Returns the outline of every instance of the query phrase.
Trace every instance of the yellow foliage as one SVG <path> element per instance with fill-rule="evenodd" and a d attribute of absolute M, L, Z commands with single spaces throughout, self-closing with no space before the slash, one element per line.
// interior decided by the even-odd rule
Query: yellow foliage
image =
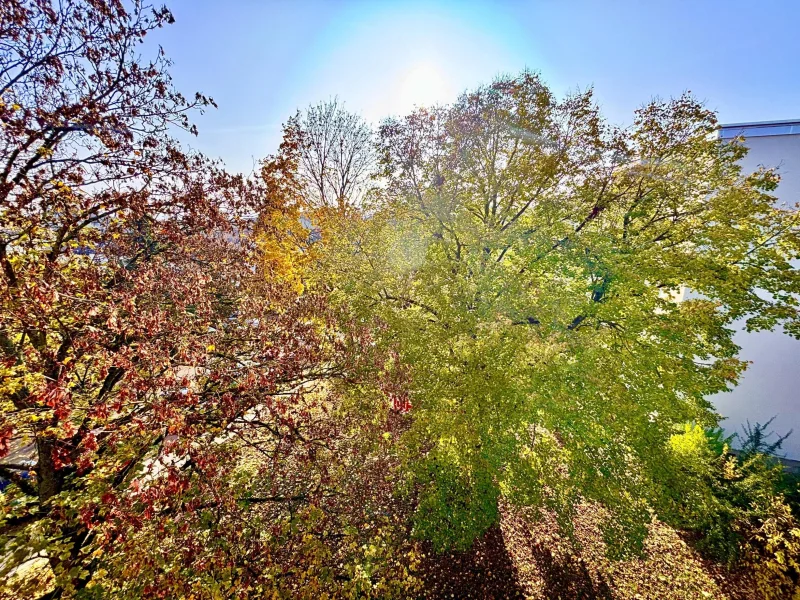
<path fill-rule="evenodd" d="M 305 280 L 304 273 L 309 261 L 309 254 L 307 246 L 307 239 L 310 233 L 302 224 L 296 211 L 275 210 L 261 215 L 260 230 L 257 238 L 259 247 L 262 254 L 265 271 L 269 277 L 279 283 L 286 284 L 298 295 L 302 294 L 305 289 Z"/>
<path fill-rule="evenodd" d="M 800 571 L 800 529 L 791 514 L 790 508 L 783 501 L 776 499 L 772 504 L 769 516 L 762 521 L 759 528 L 753 531 L 748 541 L 748 553 L 746 560 L 752 570 L 753 575 L 766 600 L 786 598 L 791 589 L 792 598 L 800 598 L 800 588 L 793 583 L 791 573 Z M 760 548 L 760 552 L 755 549 Z"/>

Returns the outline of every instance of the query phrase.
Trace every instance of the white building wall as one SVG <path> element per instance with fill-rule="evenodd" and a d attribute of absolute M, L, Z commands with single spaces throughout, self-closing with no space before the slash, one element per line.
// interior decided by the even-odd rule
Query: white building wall
<path fill-rule="evenodd" d="M 739 331 L 733 340 L 741 347 L 740 357 L 752 363 L 744 374 L 739 384 L 733 391 L 715 395 L 711 399 L 719 413 L 724 417 L 723 426 L 730 432 L 741 432 L 741 425 L 747 421 L 763 423 L 776 416 L 770 428 L 780 434 L 795 430 L 784 444 L 783 450 L 789 458 L 800 458 L 800 342 L 779 331 L 750 333 Z M 782 179 L 776 193 L 780 205 L 793 206 L 800 201 L 800 121 L 794 121 L 789 126 L 775 127 L 775 132 L 784 131 L 782 135 L 748 136 L 748 131 L 755 128 L 743 126 L 741 132 L 750 151 L 742 162 L 745 172 L 752 172 L 760 166 L 777 167 Z M 753 132 L 765 133 L 770 131 L 759 125 Z M 736 126 L 726 126 L 723 131 L 733 131 Z"/>

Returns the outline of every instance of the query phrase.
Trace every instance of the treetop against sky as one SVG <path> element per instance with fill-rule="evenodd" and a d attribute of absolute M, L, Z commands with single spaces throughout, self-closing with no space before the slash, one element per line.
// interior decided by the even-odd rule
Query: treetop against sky
<path fill-rule="evenodd" d="M 203 0 L 179 0 L 170 4 L 177 23 L 154 34 L 151 41 L 162 44 L 175 62 L 173 73 L 180 89 L 200 90 L 214 97 L 221 107 L 196 120 L 204 135 L 193 143 L 211 156 L 221 156 L 232 169 L 250 172 L 256 161 L 278 147 L 281 123 L 298 108 L 338 95 L 348 108 L 375 124 L 382 118 L 407 113 L 413 106 L 452 101 L 458 94 L 503 73 L 516 73 L 526 68 L 539 71 L 557 95 L 592 86 L 607 118 L 614 124 L 630 124 L 633 110 L 654 96 L 677 96 L 689 89 L 719 112 L 721 122 L 744 122 L 799 117 L 800 84 L 794 76 L 800 44 L 793 28 L 800 6 L 785 0 L 717 2 L 652 3 L 627 0 L 570 2 L 568 11 L 558 2 L 463 2 L 440 0 L 433 2 L 380 1 L 238 2 L 229 4 Z"/>

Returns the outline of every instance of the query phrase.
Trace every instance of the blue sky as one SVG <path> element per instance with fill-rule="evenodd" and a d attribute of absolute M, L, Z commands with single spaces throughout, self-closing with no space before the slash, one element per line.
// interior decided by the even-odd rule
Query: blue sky
<path fill-rule="evenodd" d="M 416 103 L 447 102 L 464 90 L 489 81 L 499 73 L 516 73 L 525 68 L 538 71 L 557 94 L 593 86 L 605 116 L 614 123 L 629 124 L 634 109 L 654 96 L 668 97 L 689 89 L 719 112 L 722 122 L 800 118 L 800 3 L 793 1 L 592 1 L 563 0 L 471 2 L 409 1 L 174 0 L 168 3 L 178 22 L 152 36 L 175 62 L 172 72 L 179 89 L 190 95 L 199 90 L 215 98 L 220 108 L 196 119 L 201 135 L 191 144 L 211 156 L 222 158 L 231 169 L 249 172 L 257 160 L 278 148 L 281 123 L 297 109 L 336 95 L 352 110 L 375 122 L 388 115 L 405 113 Z"/>

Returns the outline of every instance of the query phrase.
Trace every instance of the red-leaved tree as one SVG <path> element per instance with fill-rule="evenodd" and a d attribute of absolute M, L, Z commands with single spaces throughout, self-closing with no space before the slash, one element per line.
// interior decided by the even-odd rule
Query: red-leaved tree
<path fill-rule="evenodd" d="M 391 458 L 381 419 L 358 421 L 355 413 L 343 413 L 332 377 L 346 377 L 355 371 L 352 347 L 369 347 L 367 330 L 356 323 L 335 331 L 324 298 L 272 278 L 253 234 L 254 215 L 283 210 L 263 181 L 228 175 L 208 160 L 182 151 L 169 135 L 175 127 L 195 132 L 187 116 L 214 103 L 200 94 L 189 100 L 173 89 L 163 53 L 148 63 L 139 58 L 145 34 L 173 20 L 169 11 L 134 2 L 81 0 L 3 2 L 0 13 L 0 474 L 8 486 L 0 499 L 0 569 L 25 583 L 25 566 L 44 562 L 46 574 L 38 592 L 54 598 L 78 594 L 125 597 L 242 597 L 281 588 L 312 596 L 322 588 L 387 589 L 404 578 L 381 573 L 403 568 L 379 545 L 373 548 L 356 540 L 379 539 L 393 527 L 391 486 L 384 481 Z M 370 466 L 360 468 L 365 452 L 372 452 Z"/>

